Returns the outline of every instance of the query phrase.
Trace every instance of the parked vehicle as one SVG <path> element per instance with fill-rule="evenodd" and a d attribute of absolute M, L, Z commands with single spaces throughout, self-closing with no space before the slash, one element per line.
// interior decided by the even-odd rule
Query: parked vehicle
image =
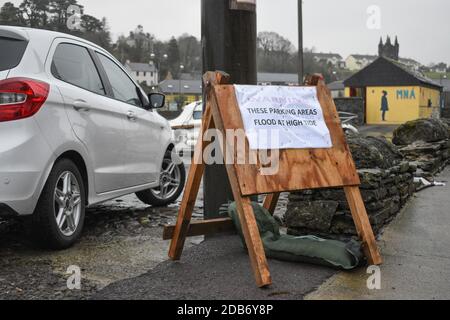
<path fill-rule="evenodd" d="M 341 118 L 342 127 L 345 133 L 348 134 L 348 133 L 357 134 L 359 133 L 359 130 L 351 123 L 355 120 L 358 119 L 358 115 L 352 113 L 344 112 L 339 112 L 340 120 Z"/>
<path fill-rule="evenodd" d="M 180 116 L 170 122 L 171 127 L 174 131 L 173 138 L 176 144 L 176 149 L 180 155 L 189 155 L 194 151 L 201 128 L 203 112 L 202 109 L 203 108 L 202 101 L 197 101 L 185 106 L 183 111 Z"/>
<path fill-rule="evenodd" d="M 0 215 L 30 216 L 33 236 L 46 247 L 57 249 L 67 248 L 77 240 L 83 227 L 86 207 L 135 192 L 141 201 L 149 205 L 162 206 L 172 203 L 179 197 L 185 183 L 185 168 L 170 152 L 175 148 L 169 123 L 154 110 L 163 106 L 165 98 L 162 94 L 145 95 L 142 89 L 131 78 L 120 63 L 106 51 L 94 44 L 66 34 L 26 28 L 0 26 Z"/>

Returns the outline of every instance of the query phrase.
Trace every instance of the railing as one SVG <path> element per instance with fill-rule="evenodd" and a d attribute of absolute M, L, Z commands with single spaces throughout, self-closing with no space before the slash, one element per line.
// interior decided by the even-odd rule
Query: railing
<path fill-rule="evenodd" d="M 358 120 L 358 115 L 352 113 L 344 112 L 338 112 L 339 115 L 342 123 L 344 124 L 348 124 L 352 123 L 353 120 Z"/>

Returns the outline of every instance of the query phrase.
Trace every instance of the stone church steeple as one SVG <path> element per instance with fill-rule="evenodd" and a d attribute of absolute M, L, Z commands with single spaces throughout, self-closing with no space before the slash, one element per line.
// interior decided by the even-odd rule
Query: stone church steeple
<path fill-rule="evenodd" d="M 397 36 L 395 39 L 395 43 L 393 45 L 390 36 L 388 36 L 386 40 L 386 43 L 383 43 L 383 41 L 382 37 L 380 38 L 379 49 L 379 56 L 381 56 L 394 60 L 398 61 L 399 59 L 399 44 Z"/>

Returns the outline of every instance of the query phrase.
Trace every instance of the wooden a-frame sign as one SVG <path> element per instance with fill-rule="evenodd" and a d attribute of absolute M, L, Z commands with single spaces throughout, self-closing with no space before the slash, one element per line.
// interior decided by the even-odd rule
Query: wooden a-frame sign
<path fill-rule="evenodd" d="M 379 265 L 382 261 L 359 188 L 360 180 L 344 134 L 336 108 L 329 91 L 322 80 L 311 78 L 309 85 L 316 85 L 319 102 L 323 110 L 324 117 L 334 143 L 332 149 L 298 149 L 280 150 L 279 171 L 276 175 L 270 176 L 260 175 L 260 165 L 248 164 L 225 164 L 232 189 L 256 281 L 259 288 L 273 284 L 271 278 L 261 238 L 251 204 L 251 195 L 267 195 L 263 206 L 273 214 L 281 192 L 292 192 L 309 189 L 343 187 L 350 206 L 353 219 L 358 233 L 363 243 L 364 252 L 370 264 Z M 186 237 L 209 234 L 230 230 L 233 226 L 230 219 L 218 219 L 191 223 L 192 214 L 204 171 L 203 152 L 208 144 L 202 140 L 207 129 L 219 129 L 225 137 L 226 130 L 235 130 L 244 128 L 233 85 L 227 85 L 229 77 L 222 72 L 209 72 L 204 75 L 207 101 L 200 135 L 195 151 L 193 164 L 191 166 L 176 226 L 167 226 L 164 231 L 164 239 L 172 239 L 168 256 L 173 260 L 180 260 Z M 246 153 L 250 152 L 247 140 L 246 142 Z M 228 145 L 224 145 L 222 150 L 224 155 Z M 233 150 L 234 156 L 238 150 Z"/>

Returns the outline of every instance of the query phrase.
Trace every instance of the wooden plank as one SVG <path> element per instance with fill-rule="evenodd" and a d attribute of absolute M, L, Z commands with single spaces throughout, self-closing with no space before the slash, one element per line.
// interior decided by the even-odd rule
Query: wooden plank
<path fill-rule="evenodd" d="M 279 200 L 280 194 L 281 193 L 274 193 L 267 195 L 264 202 L 264 208 L 268 210 L 272 215 L 274 214 Z"/>
<path fill-rule="evenodd" d="M 227 171 L 233 194 L 236 204 L 241 225 L 249 255 L 251 264 L 255 278 L 258 287 L 265 287 L 271 285 L 272 281 L 262 241 L 261 239 L 251 203 L 251 197 L 242 197 L 239 185 L 238 178 L 235 166 L 231 164 L 226 164 Z M 219 109 L 217 100 L 213 98 L 211 101 L 211 107 L 213 118 L 217 128 L 224 134 L 226 133 Z M 226 154 L 226 148 L 229 148 L 227 141 L 222 150 L 223 154 Z"/>
<path fill-rule="evenodd" d="M 190 237 L 206 235 L 211 235 L 225 233 L 235 233 L 236 229 L 233 221 L 229 218 L 219 218 L 221 219 L 216 219 L 200 221 L 192 221 L 189 226 L 186 236 Z M 165 225 L 163 233 L 163 240 L 168 240 L 172 239 L 175 231 L 175 225 Z"/>
<path fill-rule="evenodd" d="M 370 265 L 380 265 L 383 261 L 378 248 L 373 232 L 366 210 L 361 194 L 359 187 L 355 186 L 352 187 L 346 187 L 344 188 L 348 202 L 350 206 L 353 219 L 355 223 L 357 231 L 363 243 L 363 248 L 366 256 Z"/>
<path fill-rule="evenodd" d="M 262 164 L 236 164 L 235 167 L 242 196 L 287 192 L 310 189 L 359 185 L 360 182 L 353 159 L 349 150 L 336 108 L 330 93 L 323 82 L 319 82 L 317 89 L 318 98 L 323 110 L 325 120 L 330 132 L 333 142 L 333 149 L 298 149 L 280 150 L 278 174 L 269 176 L 260 175 Z M 226 129 L 237 130 L 244 128 L 243 122 L 235 94 L 233 86 L 215 86 L 214 91 L 221 119 Z M 246 138 L 245 145 L 246 158 L 249 158 L 249 146 Z M 235 160 L 238 150 L 233 150 Z"/>
<path fill-rule="evenodd" d="M 204 172 L 205 166 L 203 162 L 203 151 L 206 146 L 201 137 L 197 143 L 194 154 L 195 160 L 191 165 L 185 189 L 179 211 L 176 226 L 174 230 L 169 252 L 169 257 L 173 260 L 179 260 L 181 257 L 185 242 L 188 233 L 193 211 Z M 213 123 L 210 108 L 208 108 L 204 118 L 203 128 L 201 129 L 202 134 L 206 129 L 211 127 Z"/>
<path fill-rule="evenodd" d="M 179 260 L 181 257 L 185 242 L 188 233 L 193 211 L 204 172 L 205 166 L 203 159 L 203 152 L 209 143 L 203 141 L 204 132 L 214 127 L 214 123 L 211 111 L 210 103 L 211 89 L 213 85 L 228 83 L 229 77 L 226 73 L 207 72 L 204 76 L 204 84 L 206 88 L 207 102 L 202 124 L 202 129 L 195 149 L 194 156 L 189 173 L 182 201 L 180 207 L 176 225 L 174 230 L 169 252 L 169 257 L 173 260 Z"/>

